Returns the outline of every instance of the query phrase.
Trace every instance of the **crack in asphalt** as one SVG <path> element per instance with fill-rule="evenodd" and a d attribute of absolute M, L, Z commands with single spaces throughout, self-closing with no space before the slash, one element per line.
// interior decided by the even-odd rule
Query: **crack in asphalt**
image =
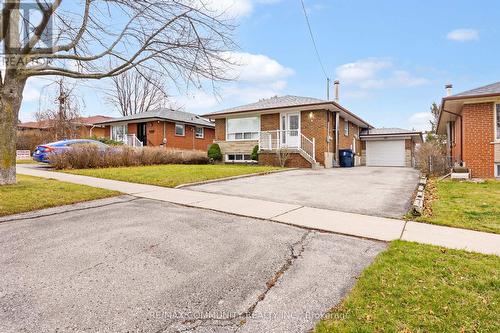
<path fill-rule="evenodd" d="M 299 258 L 302 254 L 305 249 L 305 241 L 306 239 L 312 231 L 308 229 L 302 236 L 298 241 L 289 246 L 290 252 L 290 257 L 286 259 L 285 263 L 283 265 L 274 275 L 271 279 L 266 282 L 266 290 L 260 295 L 255 303 L 244 313 L 245 317 L 252 316 L 253 313 L 258 304 L 265 299 L 266 296 L 269 292 L 275 285 L 278 281 L 293 264 L 295 260 Z M 297 247 L 299 247 L 297 251 L 296 250 Z"/>
<path fill-rule="evenodd" d="M 235 326 L 235 332 L 246 323 L 246 319 L 251 317 L 259 303 L 263 301 L 275 285 L 292 266 L 295 261 L 296 260 L 301 257 L 305 249 L 306 241 L 307 237 L 315 231 L 309 230 L 304 232 L 299 240 L 288 246 L 290 254 L 278 271 L 266 282 L 266 289 L 258 296 L 256 301 L 244 312 L 238 315 L 226 318 L 215 318 L 211 317 L 199 319 L 186 320 L 181 323 L 183 325 L 192 325 L 192 326 L 177 330 L 177 332 L 191 332 L 203 327 L 228 327 Z M 168 327 L 157 330 L 155 333 L 167 332 Z"/>

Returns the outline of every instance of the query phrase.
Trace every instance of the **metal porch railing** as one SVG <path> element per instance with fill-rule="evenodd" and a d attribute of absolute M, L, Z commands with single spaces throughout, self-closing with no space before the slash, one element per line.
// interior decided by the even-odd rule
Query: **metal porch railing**
<path fill-rule="evenodd" d="M 124 138 L 123 142 L 125 143 L 123 144 L 133 147 L 142 147 L 144 146 L 143 142 L 139 140 L 135 134 L 127 134 Z"/>
<path fill-rule="evenodd" d="M 261 131 L 259 134 L 259 150 L 272 151 L 283 149 L 297 150 L 302 152 L 308 156 L 310 160 L 316 163 L 315 148 L 315 138 L 309 139 L 297 130 L 275 130 L 273 131 Z"/>

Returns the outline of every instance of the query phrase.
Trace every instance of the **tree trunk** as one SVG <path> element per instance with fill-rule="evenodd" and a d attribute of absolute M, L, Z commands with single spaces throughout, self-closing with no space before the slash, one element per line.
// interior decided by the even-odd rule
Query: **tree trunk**
<path fill-rule="evenodd" d="M 18 115 L 22 100 L 22 92 L 24 88 L 24 82 L 10 82 L 5 84 L 0 91 L 0 185 L 16 184 L 16 153 L 17 131 Z"/>

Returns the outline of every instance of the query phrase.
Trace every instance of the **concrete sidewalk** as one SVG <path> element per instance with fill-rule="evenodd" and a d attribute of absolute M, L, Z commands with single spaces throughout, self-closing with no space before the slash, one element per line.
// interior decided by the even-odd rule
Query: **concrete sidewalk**
<path fill-rule="evenodd" d="M 62 173 L 45 170 L 28 165 L 20 165 L 16 168 L 18 173 L 107 189 L 114 190 L 137 197 L 156 200 L 244 216 L 269 220 L 310 229 L 318 230 L 384 241 L 390 241 L 399 239 L 421 243 L 471 251 L 487 254 L 500 255 L 500 235 L 455 228 L 445 227 L 421 223 L 349 213 L 340 212 L 326 209 L 313 208 L 292 204 L 278 203 L 270 201 L 179 189 L 175 189 L 110 180 Z"/>

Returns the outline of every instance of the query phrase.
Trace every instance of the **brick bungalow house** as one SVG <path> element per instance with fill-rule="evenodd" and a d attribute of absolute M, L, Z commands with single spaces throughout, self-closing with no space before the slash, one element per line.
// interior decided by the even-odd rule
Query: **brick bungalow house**
<path fill-rule="evenodd" d="M 142 113 L 104 121 L 96 124 L 104 128 L 104 136 L 116 141 L 122 141 L 131 146 L 141 146 L 160 147 L 190 150 L 198 150 L 207 151 L 210 144 L 212 144 L 215 136 L 214 123 L 195 114 L 169 109 L 163 108 Z"/>
<path fill-rule="evenodd" d="M 76 119 L 71 123 L 75 125 L 76 130 L 74 134 L 75 138 L 85 138 L 93 136 L 101 137 L 105 137 L 105 132 L 103 128 L 96 126 L 97 123 L 113 119 L 112 117 L 105 116 L 99 115 L 94 116 L 86 117 L 81 117 Z M 19 123 L 17 127 L 19 132 L 27 133 L 33 133 L 48 132 L 53 131 L 57 123 L 47 120 L 42 121 Z"/>
<path fill-rule="evenodd" d="M 259 164 L 276 165 L 278 161 L 277 152 L 285 148 L 290 153 L 286 166 L 294 167 L 309 168 L 338 166 L 340 153 L 343 149 L 351 149 L 355 155 L 355 165 L 384 166 L 411 166 L 415 143 L 421 141 L 421 133 L 401 130 L 395 132 L 388 129 L 384 132 L 378 132 L 368 123 L 342 106 L 336 101 L 328 101 L 307 97 L 289 96 L 267 98 L 254 103 L 204 115 L 205 117 L 215 120 L 215 143 L 218 143 L 227 163 L 250 162 L 250 153 L 255 146 L 259 145 Z M 377 158 L 381 154 L 383 158 Z"/>
<path fill-rule="evenodd" d="M 439 134 L 447 135 L 447 153 L 453 165 L 462 165 L 469 168 L 472 177 L 487 178 L 500 177 L 500 82 L 488 85 L 453 95 L 451 93 L 452 85 L 446 85 L 447 97 L 442 99 L 441 108 L 437 130 Z"/>

